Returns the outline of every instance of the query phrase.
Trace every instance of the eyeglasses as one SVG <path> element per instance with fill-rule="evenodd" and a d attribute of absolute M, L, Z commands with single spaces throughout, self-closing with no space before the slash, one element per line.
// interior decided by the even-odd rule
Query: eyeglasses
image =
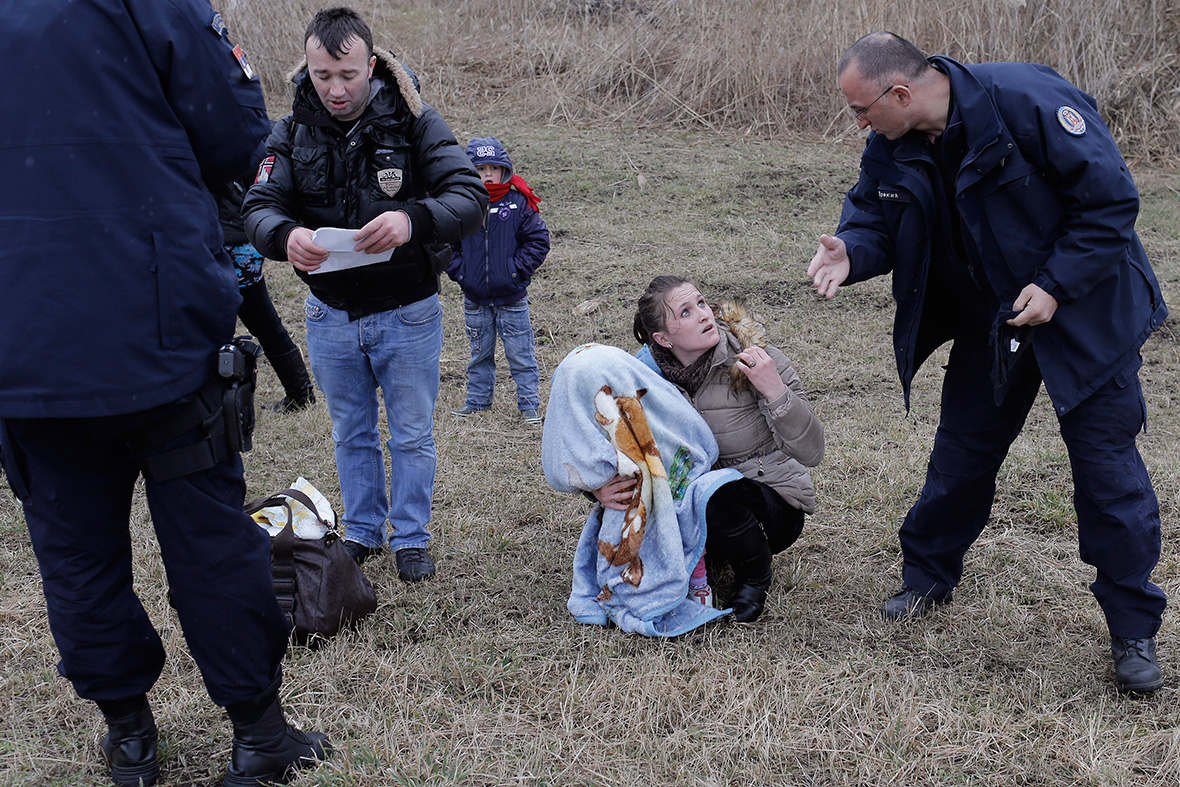
<path fill-rule="evenodd" d="M 852 116 L 855 122 L 876 103 L 890 92 L 897 87 L 908 87 L 908 85 L 893 85 L 891 84 L 879 95 L 871 102 L 863 108 L 858 111 L 853 111 L 850 106 L 848 111 L 852 112 Z"/>

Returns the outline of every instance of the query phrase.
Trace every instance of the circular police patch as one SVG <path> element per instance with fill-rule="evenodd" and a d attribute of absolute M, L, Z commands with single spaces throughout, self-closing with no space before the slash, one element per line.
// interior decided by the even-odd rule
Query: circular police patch
<path fill-rule="evenodd" d="M 1069 106 L 1062 106 L 1057 109 L 1056 115 L 1059 122 L 1065 131 L 1070 134 L 1076 136 L 1083 136 L 1086 130 L 1086 124 L 1084 119 L 1077 110 Z"/>

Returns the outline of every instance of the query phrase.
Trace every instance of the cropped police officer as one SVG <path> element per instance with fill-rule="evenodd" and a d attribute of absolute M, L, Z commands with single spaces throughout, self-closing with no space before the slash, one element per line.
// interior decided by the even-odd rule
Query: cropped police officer
<path fill-rule="evenodd" d="M 1135 442 L 1146 412 L 1138 378 L 1141 344 L 1168 314 L 1161 291 L 1134 229 L 1138 208 L 1138 192 L 1092 98 L 1045 66 L 1021 63 L 965 65 L 944 57 L 928 58 L 905 39 L 879 31 L 857 41 L 839 61 L 839 86 L 860 128 L 871 128 L 857 185 L 848 193 L 836 236 L 824 235 L 808 270 L 821 294 L 832 298 L 840 285 L 891 272 L 897 306 L 893 346 L 908 405 L 910 383 L 919 365 L 943 342 L 953 341 L 943 385 L 941 416 L 923 490 L 901 527 L 904 587 L 882 606 L 888 620 L 921 615 L 946 602 L 962 575 L 964 553 L 984 529 L 994 496 L 997 472 L 1044 382 L 1072 465 L 1081 557 L 1097 570 L 1091 588 L 1107 619 L 1119 689 L 1147 693 L 1163 685 L 1153 642 L 1167 601 L 1150 576 L 1160 554 L 1159 506 Z"/>
<path fill-rule="evenodd" d="M 0 115 L 0 231 L 5 239 L 0 264 L 0 440 L 5 473 L 22 506 L 41 571 L 50 624 L 60 655 L 59 670 L 81 697 L 97 702 L 109 726 L 101 745 L 117 784 L 155 784 L 158 778 L 157 731 L 146 695 L 162 671 L 165 650 L 133 588 L 129 516 L 134 487 L 141 474 L 177 615 L 210 697 L 228 710 L 235 730 L 228 786 L 282 778 L 291 767 L 325 755 L 323 735 L 306 735 L 285 723 L 277 695 L 288 630 L 273 593 L 267 538 L 241 511 L 245 489 L 235 436 L 241 423 L 217 373 L 218 349 L 232 339 L 239 299 L 233 266 L 222 251 L 216 208 L 206 186 L 238 178 L 269 129 L 258 79 L 207 0 L 77 0 L 68 4 L 0 0 L 0 69 L 15 76 L 4 88 L 9 110 Z M 243 377 L 230 360 L 228 375 Z"/>

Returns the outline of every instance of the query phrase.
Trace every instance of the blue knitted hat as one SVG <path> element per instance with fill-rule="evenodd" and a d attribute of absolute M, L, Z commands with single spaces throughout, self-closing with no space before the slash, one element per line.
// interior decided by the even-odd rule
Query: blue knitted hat
<path fill-rule="evenodd" d="M 505 183 L 513 174 L 513 166 L 506 150 L 500 141 L 493 137 L 473 138 L 467 145 L 466 153 L 474 165 L 488 164 L 497 165 L 505 168 L 507 172 Z"/>

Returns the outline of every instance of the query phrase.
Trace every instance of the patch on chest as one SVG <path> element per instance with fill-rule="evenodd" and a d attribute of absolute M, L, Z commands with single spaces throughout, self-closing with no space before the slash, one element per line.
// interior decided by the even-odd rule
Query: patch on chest
<path fill-rule="evenodd" d="M 382 192 L 388 196 L 393 197 L 400 191 L 403 181 L 403 170 L 400 168 L 379 169 L 376 174 L 378 185 Z"/>
<path fill-rule="evenodd" d="M 1057 109 L 1056 116 L 1063 129 L 1068 133 L 1075 136 L 1081 136 L 1085 134 L 1086 130 L 1086 124 L 1084 119 L 1078 111 L 1072 107 L 1064 105 Z"/>

